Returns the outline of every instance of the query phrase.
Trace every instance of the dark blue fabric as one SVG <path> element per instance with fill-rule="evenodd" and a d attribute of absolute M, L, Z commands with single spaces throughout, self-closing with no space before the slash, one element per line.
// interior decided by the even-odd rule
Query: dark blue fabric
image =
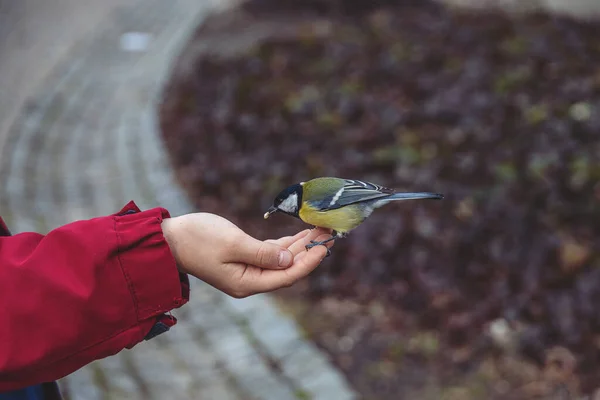
<path fill-rule="evenodd" d="M 170 328 L 165 324 L 161 322 L 157 322 L 143 340 L 149 340 L 165 332 L 169 331 Z"/>
<path fill-rule="evenodd" d="M 45 400 L 44 390 L 42 385 L 34 385 L 26 388 L 4 393 L 0 393 L 0 400 Z"/>
<path fill-rule="evenodd" d="M 9 392 L 0 393 L 0 400 L 61 400 L 62 398 L 57 382 L 48 382 L 37 385 L 33 385 L 29 387 Z"/>

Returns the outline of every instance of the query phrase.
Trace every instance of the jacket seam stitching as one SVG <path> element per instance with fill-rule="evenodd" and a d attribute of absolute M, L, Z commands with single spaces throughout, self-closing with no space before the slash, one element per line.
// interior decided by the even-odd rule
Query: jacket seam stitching
<path fill-rule="evenodd" d="M 132 280 L 123 264 L 121 256 L 122 246 L 122 239 L 117 228 L 117 218 L 113 217 L 114 224 L 114 228 L 117 240 L 117 259 L 120 267 L 125 279 L 132 298 L 133 303 L 136 315 L 136 319 L 139 323 L 140 317 L 140 313 L 137 295 Z"/>

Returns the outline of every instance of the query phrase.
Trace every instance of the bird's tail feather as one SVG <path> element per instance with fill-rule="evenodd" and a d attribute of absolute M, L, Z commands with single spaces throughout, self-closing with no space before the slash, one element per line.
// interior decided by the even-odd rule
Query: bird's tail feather
<path fill-rule="evenodd" d="M 390 201 L 401 200 L 425 199 L 444 199 L 444 194 L 425 192 L 411 192 L 409 193 L 396 193 L 389 196 L 384 199 Z"/>
<path fill-rule="evenodd" d="M 443 199 L 444 197 L 442 194 L 426 192 L 412 192 L 410 193 L 395 193 L 387 197 L 378 200 L 372 203 L 373 208 L 378 208 L 387 204 L 393 201 L 407 200 L 426 199 Z"/>

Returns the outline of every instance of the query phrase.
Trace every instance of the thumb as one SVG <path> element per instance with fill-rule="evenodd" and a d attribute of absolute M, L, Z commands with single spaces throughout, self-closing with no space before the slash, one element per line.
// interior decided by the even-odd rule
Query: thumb
<path fill-rule="evenodd" d="M 273 243 L 266 242 L 247 236 L 246 239 L 240 241 L 237 246 L 237 257 L 234 261 L 252 265 L 266 269 L 277 269 L 289 267 L 293 261 L 293 255 L 288 249 Z"/>

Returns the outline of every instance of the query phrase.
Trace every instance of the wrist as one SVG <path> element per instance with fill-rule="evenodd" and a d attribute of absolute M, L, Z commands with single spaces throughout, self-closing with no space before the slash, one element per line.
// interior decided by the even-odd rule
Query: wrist
<path fill-rule="evenodd" d="M 161 226 L 165 240 L 170 249 L 171 253 L 175 260 L 178 270 L 183 273 L 188 274 L 188 271 L 186 271 L 182 264 L 178 247 L 179 237 L 180 224 L 177 217 L 173 218 L 166 218 L 162 221 Z"/>

